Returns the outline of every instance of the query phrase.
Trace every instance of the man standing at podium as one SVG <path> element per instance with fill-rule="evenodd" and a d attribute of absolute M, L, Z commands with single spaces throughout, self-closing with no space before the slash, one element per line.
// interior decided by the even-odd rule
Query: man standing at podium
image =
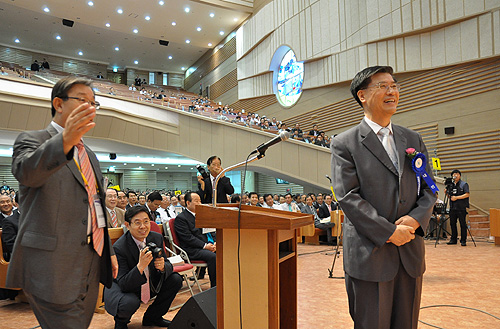
<path fill-rule="evenodd" d="M 391 117 L 396 111 L 399 98 L 399 85 L 394 78 L 392 68 L 388 66 L 375 66 L 364 69 L 355 76 L 351 84 L 351 93 L 364 110 L 365 117 L 360 124 L 332 139 L 332 173 L 334 191 L 345 214 L 344 231 L 344 266 L 350 313 L 356 329 L 381 329 L 386 328 L 413 329 L 417 328 L 423 274 L 425 270 L 425 250 L 423 236 L 429 221 L 436 197 L 423 179 L 418 184 L 416 174 L 412 168 L 412 161 L 406 154 L 411 148 L 427 157 L 426 148 L 419 134 L 409 129 L 391 124 Z M 419 163 L 432 175 L 428 160 Z"/>

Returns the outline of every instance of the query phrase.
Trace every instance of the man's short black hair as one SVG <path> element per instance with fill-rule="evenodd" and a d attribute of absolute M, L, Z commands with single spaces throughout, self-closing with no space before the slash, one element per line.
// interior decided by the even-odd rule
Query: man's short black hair
<path fill-rule="evenodd" d="M 108 187 L 106 190 L 107 193 L 107 190 L 111 190 L 115 191 L 117 196 L 118 196 L 118 190 L 114 188 Z"/>
<path fill-rule="evenodd" d="M 189 191 L 187 192 L 186 192 L 184 197 L 184 201 L 186 204 L 187 206 L 187 201 L 192 202 L 192 194 L 196 194 L 196 192 Z"/>
<path fill-rule="evenodd" d="M 461 177 L 461 173 L 460 170 L 456 169 L 455 169 L 451 172 L 451 176 L 453 176 L 453 174 L 458 173 Z"/>
<path fill-rule="evenodd" d="M 389 73 L 393 78 L 395 82 L 396 80 L 393 75 L 393 68 L 390 66 L 372 66 L 364 69 L 356 74 L 351 83 L 350 88 L 351 93 L 360 106 L 363 107 L 361 102 L 357 94 L 359 90 L 365 89 L 371 82 L 371 77 L 378 73 Z"/>
<path fill-rule="evenodd" d="M 272 198 L 273 196 L 274 195 L 267 193 L 266 194 L 265 193 L 263 197 L 265 202 L 266 198 L 267 200 L 267 197 L 271 196 Z"/>
<path fill-rule="evenodd" d="M 129 198 L 130 194 L 133 194 L 137 196 L 137 193 L 135 191 L 129 190 L 126 194 L 127 198 Z"/>
<path fill-rule="evenodd" d="M 248 196 L 250 199 L 252 195 L 256 195 L 258 199 L 259 197 L 258 193 L 254 192 L 250 192 L 248 195 Z"/>
<path fill-rule="evenodd" d="M 241 198 L 239 194 L 236 194 L 232 195 L 231 199 L 231 203 L 239 203 L 241 202 Z"/>
<path fill-rule="evenodd" d="M 287 197 L 286 196 L 290 195 L 290 197 L 292 197 L 291 193 L 287 193 L 283 196 Z"/>
<path fill-rule="evenodd" d="M 214 156 L 209 157 L 207 161 L 207 166 L 210 166 L 212 162 L 216 159 L 218 159 L 220 161 L 221 165 L 222 163 L 221 159 L 217 156 L 214 155 Z"/>
<path fill-rule="evenodd" d="M 70 76 L 61 79 L 55 84 L 52 90 L 51 97 L 51 109 L 52 117 L 54 117 L 56 113 L 56 110 L 53 105 L 53 101 L 56 97 L 60 98 L 64 100 L 68 98 L 68 91 L 75 85 L 83 85 L 87 86 L 91 88 L 94 94 L 96 94 L 92 88 L 92 81 L 88 79 L 79 77 Z"/>
<path fill-rule="evenodd" d="M 156 200 L 162 201 L 162 197 L 159 192 L 155 191 L 151 193 L 150 193 L 147 198 L 147 200 L 152 202 Z"/>
<path fill-rule="evenodd" d="M 141 212 L 145 212 L 148 216 L 151 221 L 153 220 L 150 213 L 146 207 L 147 206 L 139 205 L 135 205 L 137 206 L 133 206 L 126 210 L 125 215 L 125 222 L 126 220 L 129 224 L 131 223 L 131 219 L 136 215 Z"/>
<path fill-rule="evenodd" d="M 14 199 L 15 203 L 18 204 L 19 204 L 19 193 L 16 193 Z"/>

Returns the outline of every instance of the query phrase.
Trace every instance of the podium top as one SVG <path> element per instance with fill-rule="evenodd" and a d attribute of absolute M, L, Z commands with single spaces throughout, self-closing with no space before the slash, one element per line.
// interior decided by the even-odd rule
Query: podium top
<path fill-rule="evenodd" d="M 314 224 L 313 215 L 265 208 L 255 206 L 241 205 L 241 216 L 240 229 L 257 229 L 280 230 L 290 230 L 302 227 L 307 225 Z M 196 206 L 196 227 L 203 228 L 201 227 L 224 229 L 238 229 L 238 204 L 218 204 L 216 208 L 211 205 L 203 204 Z"/>

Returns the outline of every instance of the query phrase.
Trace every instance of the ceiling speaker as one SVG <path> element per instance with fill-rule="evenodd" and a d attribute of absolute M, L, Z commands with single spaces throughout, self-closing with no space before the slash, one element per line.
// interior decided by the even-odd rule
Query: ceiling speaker
<path fill-rule="evenodd" d="M 163 40 L 159 40 L 159 44 L 163 46 L 167 46 L 169 45 L 169 41 Z"/>
<path fill-rule="evenodd" d="M 63 19 L 62 22 L 64 26 L 73 27 L 74 23 L 74 21 L 65 19 Z"/>
<path fill-rule="evenodd" d="M 116 153 L 110 153 L 109 156 L 110 160 L 115 160 L 117 157 Z"/>

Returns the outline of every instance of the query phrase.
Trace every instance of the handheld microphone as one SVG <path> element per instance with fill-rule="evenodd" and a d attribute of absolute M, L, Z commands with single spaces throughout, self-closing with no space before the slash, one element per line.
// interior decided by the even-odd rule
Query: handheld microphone
<path fill-rule="evenodd" d="M 255 154 L 257 153 L 264 154 L 269 147 L 274 145 L 282 141 L 289 139 L 290 135 L 291 134 L 287 131 L 282 131 L 275 137 L 269 141 L 262 144 L 257 147 L 251 154 Z"/>

